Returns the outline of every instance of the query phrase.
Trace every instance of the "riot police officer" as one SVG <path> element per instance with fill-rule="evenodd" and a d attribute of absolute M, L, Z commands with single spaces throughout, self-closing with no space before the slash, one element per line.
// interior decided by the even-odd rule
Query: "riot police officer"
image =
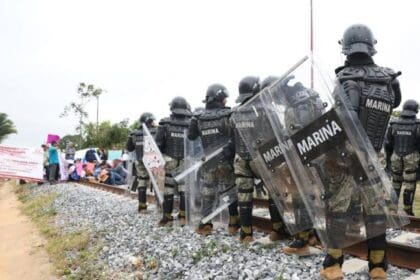
<path fill-rule="evenodd" d="M 143 122 L 147 126 L 151 134 L 155 136 L 156 128 L 154 122 L 155 118 L 152 113 L 146 112 L 141 115 L 141 116 L 139 121 L 140 125 L 139 129 L 135 131 L 130 134 L 127 141 L 126 148 L 129 152 L 135 151 L 136 159 L 134 163 L 133 173 L 134 179 L 132 183 L 131 189 L 135 191 L 137 189 L 138 193 L 138 197 L 139 203 L 138 209 L 139 213 L 146 213 L 147 208 L 146 199 L 146 191 L 149 184 L 149 176 L 145 167 L 142 161 L 143 153 L 144 139 L 144 133 L 142 127 Z"/>
<path fill-rule="evenodd" d="M 172 213 L 173 209 L 174 193 L 177 189 L 180 200 L 178 218 L 180 225 L 185 225 L 185 185 L 183 184 L 178 185 L 174 179 L 173 173 L 177 167 L 182 165 L 184 157 L 184 144 L 185 132 L 188 128 L 190 120 L 192 115 L 190 106 L 184 97 L 175 97 L 169 105 L 171 113 L 170 117 L 161 120 L 158 127 L 155 140 L 161 152 L 163 153 L 165 161 L 165 183 L 163 209 L 163 217 L 159 223 L 162 227 L 173 221 Z"/>
<path fill-rule="evenodd" d="M 270 124 L 263 108 L 257 108 L 253 107 L 253 109 L 249 108 L 242 108 L 242 110 L 234 109 L 231 118 L 231 125 L 234 131 L 234 139 L 235 153 L 234 169 L 236 178 L 235 183 L 238 189 L 238 200 L 241 226 L 240 235 L 240 241 L 247 244 L 253 242 L 252 216 L 254 184 L 254 180 L 261 177 L 255 168 L 255 164 L 246 144 L 243 139 L 240 133 L 255 134 L 264 129 L 264 125 Z M 261 90 L 260 79 L 254 76 L 246 76 L 239 83 L 239 96 L 235 101 L 241 105 L 245 103 Z M 282 219 L 273 200 L 269 197 L 269 210 L 272 221 L 272 231 L 269 236 L 270 241 L 275 241 L 286 237 L 287 236 Z M 263 87 L 267 86 L 277 78 L 269 77 L 263 81 Z M 258 114 L 253 111 L 257 110 Z"/>
<path fill-rule="evenodd" d="M 281 86 L 284 92 L 284 96 L 282 101 L 285 106 L 285 123 L 287 134 L 291 135 L 304 127 L 314 120 L 321 116 L 324 111 L 324 107 L 318 93 L 305 87 L 299 81 L 291 86 L 287 85 L 289 81 L 295 77 L 291 76 L 282 81 Z M 292 242 L 283 248 L 283 252 L 290 255 L 306 256 L 311 254 L 308 246 L 317 241 L 312 229 L 308 229 L 294 235 Z M 292 197 L 292 202 L 294 206 L 296 221 L 299 224 L 303 224 L 307 225 L 311 224 L 310 219 L 300 195 L 295 193 Z"/>
<path fill-rule="evenodd" d="M 381 150 L 386 130 L 393 108 L 397 107 L 402 99 L 396 73 L 391 69 L 378 66 L 374 62 L 372 57 L 376 52 L 375 46 L 376 42 L 370 29 L 366 25 L 356 24 L 347 28 L 340 43 L 342 47 L 342 51 L 346 58 L 345 65 L 336 69 L 337 78 L 342 88 L 341 93 L 353 118 L 358 118 L 366 132 L 372 145 L 377 153 Z M 384 234 L 368 239 L 367 243 L 368 247 L 369 275 L 373 279 L 387 279 L 387 264 L 385 256 L 386 243 L 385 234 L 386 225 L 381 210 L 373 207 L 364 207 L 367 236 L 372 236 L 370 232 L 384 231 Z M 335 248 L 328 248 L 321 275 L 322 279 L 343 279 L 341 268 L 343 261 L 343 254 L 342 249 L 338 244 Z M 332 206 L 327 215 L 338 215 L 340 211 Z M 345 228 L 335 225 L 335 229 Z M 341 235 L 336 231 L 334 235 Z"/>
<path fill-rule="evenodd" d="M 205 110 L 199 114 L 192 117 L 188 131 L 188 139 L 194 140 L 200 137 L 203 149 L 206 154 L 212 152 L 212 148 L 220 144 L 228 143 L 229 139 L 231 138 L 232 130 L 229 123 L 229 118 L 231 114 L 231 109 L 226 107 L 226 103 L 228 95 L 227 89 L 221 84 L 214 84 L 208 87 L 204 101 L 205 105 Z M 214 166 L 206 169 L 205 172 L 200 171 L 201 175 L 200 179 L 203 183 L 202 196 L 203 194 L 203 212 L 209 211 L 216 197 L 216 193 L 219 187 L 234 185 L 234 179 L 232 163 L 234 155 L 229 152 L 229 149 L 225 149 L 218 161 Z M 239 227 L 239 219 L 237 203 L 232 203 L 229 207 L 229 233 L 233 234 Z M 211 234 L 213 227 L 212 223 L 209 222 L 204 224 L 200 223 L 196 232 L 203 235 Z M 211 213 L 201 213 L 205 216 Z"/>
<path fill-rule="evenodd" d="M 404 211 L 409 215 L 414 215 L 412 208 L 416 186 L 416 175 L 420 159 L 419 148 L 420 150 L 420 120 L 416 118 L 416 114 L 418 113 L 419 105 L 415 100 L 407 100 L 404 104 L 400 117 L 391 121 L 388 129 L 385 146 L 387 165 L 391 167 L 393 186 L 398 198 L 401 191 L 401 187 L 404 186 L 403 200 L 404 206 Z"/>

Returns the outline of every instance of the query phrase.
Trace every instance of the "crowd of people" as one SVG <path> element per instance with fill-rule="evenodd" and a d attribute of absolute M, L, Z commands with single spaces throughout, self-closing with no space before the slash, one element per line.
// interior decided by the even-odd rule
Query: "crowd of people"
<path fill-rule="evenodd" d="M 44 152 L 43 162 L 45 179 L 51 184 L 55 184 L 59 181 L 70 181 L 77 182 L 81 180 L 88 180 L 113 185 L 123 185 L 127 184 L 127 177 L 128 173 L 127 166 L 127 162 L 129 158 L 126 151 L 122 151 L 120 157 L 112 160 L 108 160 L 108 153 L 103 147 L 96 150 L 92 148 L 87 149 L 83 156 L 79 158 L 76 157 L 76 150 L 73 143 L 68 143 L 63 153 L 59 150 L 57 140 L 50 143 L 40 145 Z"/>

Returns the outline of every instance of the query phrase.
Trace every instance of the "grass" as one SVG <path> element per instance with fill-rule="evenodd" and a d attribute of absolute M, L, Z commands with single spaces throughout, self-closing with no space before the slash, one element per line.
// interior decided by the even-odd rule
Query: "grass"
<path fill-rule="evenodd" d="M 45 247 L 53 264 L 57 274 L 66 279 L 77 280 L 88 279 L 111 279 L 110 275 L 103 264 L 100 261 L 98 256 L 101 246 L 93 237 L 92 233 L 86 230 L 68 233 L 60 231 L 54 224 L 54 218 L 57 213 L 53 205 L 54 200 L 58 197 L 56 193 L 43 194 L 38 196 L 30 196 L 30 186 L 26 185 L 18 185 L 14 188 L 18 198 L 23 204 L 22 211 L 25 215 L 29 216 L 38 229 L 45 238 L 47 242 Z"/>
<path fill-rule="evenodd" d="M 193 253 L 192 256 L 194 264 L 200 262 L 203 258 L 207 257 L 211 257 L 215 255 L 219 252 L 225 253 L 230 252 L 231 248 L 228 244 L 224 243 L 220 243 L 220 244 L 215 240 L 211 240 L 205 244 L 198 250 Z"/>
<path fill-rule="evenodd" d="M 284 275 L 285 266 L 283 266 L 280 272 L 278 273 L 280 274 L 277 274 L 275 279 L 278 280 L 284 280 L 283 274 Z"/>
<path fill-rule="evenodd" d="M 420 187 L 418 183 L 416 190 L 415 199 L 413 206 L 413 210 L 415 214 L 415 216 L 420 217 Z"/>

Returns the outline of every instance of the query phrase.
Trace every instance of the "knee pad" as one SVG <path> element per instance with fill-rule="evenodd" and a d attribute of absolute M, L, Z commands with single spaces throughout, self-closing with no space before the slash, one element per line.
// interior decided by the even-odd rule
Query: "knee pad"
<path fill-rule="evenodd" d="M 350 217 L 351 216 L 346 213 L 340 213 L 328 212 L 326 218 L 326 230 L 329 237 L 329 242 L 328 246 L 332 248 L 342 248 L 343 244 L 343 240 L 345 237 L 347 226 L 349 223 Z"/>
<path fill-rule="evenodd" d="M 378 240 L 381 238 L 377 237 L 383 235 L 383 238 L 385 238 L 384 234 L 386 230 L 386 217 L 383 215 L 367 215 L 366 217 L 365 215 L 365 220 L 366 232 L 367 238 L 374 240 Z M 369 242 L 368 240 L 368 244 L 369 246 Z M 372 247 L 375 248 L 377 247 Z"/>
<path fill-rule="evenodd" d="M 403 201 L 404 205 L 410 205 L 410 207 L 413 203 L 414 199 L 414 190 L 405 189 L 403 195 Z"/>

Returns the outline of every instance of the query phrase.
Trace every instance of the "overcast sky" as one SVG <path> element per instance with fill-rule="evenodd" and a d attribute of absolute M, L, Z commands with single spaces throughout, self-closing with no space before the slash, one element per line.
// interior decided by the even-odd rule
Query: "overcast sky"
<path fill-rule="evenodd" d="M 47 132 L 62 135 L 74 133 L 76 119 L 58 117 L 64 106 L 76 98 L 76 89 L 79 82 L 92 83 L 108 91 L 100 97 L 100 120 L 120 121 L 128 117 L 132 123 L 143 111 L 152 111 L 158 119 L 169 114 L 168 102 L 177 95 L 185 96 L 193 107 L 201 106 L 208 85 L 215 82 L 226 85 L 230 93 L 229 105 L 234 105 L 239 80 L 246 75 L 257 75 L 263 78 L 268 75 L 280 75 L 309 51 L 309 0 L 287 1 L 223 1 L 219 0 L 203 1 L 169 0 L 135 1 L 74 0 L 70 1 L 52 0 L 0 0 L 0 112 L 6 112 L 15 123 L 19 133 L 8 138 L 4 144 L 19 146 L 37 146 L 46 140 Z M 376 63 L 403 71 L 400 81 L 404 100 L 419 97 L 418 75 L 420 42 L 419 1 L 314 0 L 315 54 L 332 76 L 334 69 L 344 61 L 338 42 L 347 26 L 356 23 L 363 23 L 369 25 L 378 41 L 375 59 Z M 91 122 L 96 118 L 95 101 L 88 106 Z"/>

